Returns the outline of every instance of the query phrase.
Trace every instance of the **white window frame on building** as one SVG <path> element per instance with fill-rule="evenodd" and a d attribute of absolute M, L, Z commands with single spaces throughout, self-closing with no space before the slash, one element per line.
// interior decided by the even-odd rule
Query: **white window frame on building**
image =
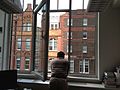
<path fill-rule="evenodd" d="M 33 25 L 29 22 L 26 23 L 27 28 L 26 31 L 31 31 L 32 26 Z"/>
<path fill-rule="evenodd" d="M 67 39 L 69 39 L 69 32 L 66 32 L 67 36 Z M 70 35 L 71 33 L 71 40 L 73 37 L 73 33 L 71 31 Z"/>
<path fill-rule="evenodd" d="M 74 60 L 70 60 L 70 68 L 69 72 L 72 73 L 74 73 Z"/>
<path fill-rule="evenodd" d="M 83 45 L 82 49 L 83 51 L 81 52 L 86 53 L 87 53 L 87 47 L 88 49 L 87 45 Z"/>
<path fill-rule="evenodd" d="M 81 60 L 80 61 L 79 63 L 80 67 L 80 73 L 89 74 L 89 60 L 85 59 Z"/>
<path fill-rule="evenodd" d="M 49 51 L 56 51 L 57 49 L 57 40 L 54 38 L 50 38 L 49 41 Z"/>
<path fill-rule="evenodd" d="M 69 18 L 67 18 L 67 26 L 69 26 Z M 73 19 L 71 19 L 71 26 L 73 26 Z"/>
<path fill-rule="evenodd" d="M 31 39 L 30 38 L 26 38 L 25 46 L 26 50 L 30 50 L 31 44 Z"/>
<path fill-rule="evenodd" d="M 19 70 L 20 70 L 20 64 L 21 66 L 20 62 L 21 64 L 21 60 L 20 56 L 18 57 L 16 57 L 16 69 Z M 19 67 L 19 68 L 18 69 L 18 67 Z"/>
<path fill-rule="evenodd" d="M 72 44 L 70 47 L 70 51 L 72 54 Z M 67 43 L 67 52 L 68 54 L 69 47 Z"/>
<path fill-rule="evenodd" d="M 29 56 L 26 56 L 25 59 L 25 63 L 24 68 L 25 70 L 29 70 L 30 68 L 30 60 Z M 28 68 L 26 68 L 27 65 Z M 27 63 L 26 64 L 26 62 L 27 62 Z"/>
<path fill-rule="evenodd" d="M 51 23 L 50 25 L 50 29 L 53 30 L 57 30 L 59 27 L 59 23 Z"/>
<path fill-rule="evenodd" d="M 83 18 L 83 26 L 87 26 L 88 24 L 88 19 L 87 18 Z"/>
<path fill-rule="evenodd" d="M 81 34 L 83 35 L 83 39 L 87 39 L 87 34 L 89 34 L 85 31 Z"/>
<path fill-rule="evenodd" d="M 22 42 L 21 38 L 17 38 L 17 50 L 21 50 L 22 48 Z"/>

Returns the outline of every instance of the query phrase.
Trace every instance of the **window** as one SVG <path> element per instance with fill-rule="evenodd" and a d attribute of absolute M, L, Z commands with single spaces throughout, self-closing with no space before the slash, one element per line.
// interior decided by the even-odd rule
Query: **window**
<path fill-rule="evenodd" d="M 70 51 L 72 54 L 72 44 L 70 47 Z M 68 44 L 67 47 L 67 53 L 69 49 L 69 48 Z"/>
<path fill-rule="evenodd" d="M 58 24 L 55 24 L 55 29 L 58 29 Z"/>
<path fill-rule="evenodd" d="M 29 22 L 25 22 L 27 23 L 23 23 L 23 31 L 31 31 L 32 29 L 32 24 Z"/>
<path fill-rule="evenodd" d="M 21 38 L 18 38 L 17 41 L 17 50 L 21 50 L 22 46 L 21 48 L 22 41 L 21 43 Z"/>
<path fill-rule="evenodd" d="M 27 28 L 26 31 L 31 31 L 32 24 L 29 22 L 26 23 Z"/>
<path fill-rule="evenodd" d="M 87 18 L 83 18 L 83 26 L 87 26 L 88 24 L 88 19 Z"/>
<path fill-rule="evenodd" d="M 23 23 L 23 31 L 26 31 L 26 25 L 27 24 Z"/>
<path fill-rule="evenodd" d="M 22 47 L 26 49 L 23 49 L 20 53 L 23 61 L 20 61 L 25 63 L 21 63 L 22 68 L 21 72 L 23 70 L 30 70 L 31 68 L 36 72 L 40 73 L 41 77 L 42 76 L 46 75 L 44 70 L 48 70 L 49 73 L 50 71 L 50 64 L 49 66 L 50 60 L 48 59 L 55 58 L 56 56 L 56 52 L 60 50 L 62 50 L 65 52 L 67 59 L 70 55 L 70 74 L 68 75 L 73 75 L 76 77 L 81 77 L 81 73 L 79 72 L 86 73 L 88 72 L 91 74 L 90 70 L 91 70 L 91 65 L 95 66 L 94 67 L 98 67 L 93 65 L 96 61 L 97 63 L 96 58 L 93 60 L 92 64 L 91 63 L 89 60 L 88 62 L 83 58 L 91 58 L 91 56 L 96 56 L 94 55 L 89 56 L 89 46 L 88 42 L 89 42 L 88 32 L 89 27 L 87 27 L 88 25 L 88 18 L 87 20 L 89 14 L 86 14 L 88 12 L 84 12 L 85 14 L 83 15 L 83 11 L 85 10 L 77 10 L 79 9 L 73 10 L 71 12 L 71 18 L 70 20 L 69 18 L 70 12 L 69 14 L 69 9 L 62 12 L 58 10 L 54 10 L 54 12 L 50 12 L 49 14 L 53 13 L 53 15 L 57 15 L 59 19 L 55 18 L 55 16 L 50 20 L 48 16 L 51 16 L 49 15 L 47 16 L 48 13 L 45 12 L 48 10 L 44 10 L 47 8 L 43 8 L 45 7 L 44 5 L 42 6 L 44 7 L 38 11 L 34 13 L 36 14 L 34 17 L 35 23 L 34 28 L 36 28 L 37 29 L 33 30 L 33 40 L 30 39 L 28 35 L 30 33 L 26 32 L 22 32 L 18 35 L 21 35 L 22 41 L 22 45 L 21 44 L 21 40 L 17 40 L 19 41 L 18 45 L 20 49 L 21 48 L 20 46 L 24 46 Z M 25 20 L 26 21 L 23 21 L 23 31 L 31 31 L 31 23 L 29 20 Z M 32 63 L 30 62 L 31 58 L 32 57 L 28 58 L 26 55 L 26 51 L 29 52 L 31 52 L 33 56 L 32 59 L 35 61 Z M 47 35 L 50 28 L 51 30 L 52 28 L 52 36 L 51 34 Z M 94 30 L 93 30 L 93 34 L 91 31 L 90 34 L 96 36 Z M 55 30 L 59 28 L 59 22 L 60 24 L 60 29 L 59 31 L 54 31 Z M 97 19 L 93 18 L 94 20 L 89 19 L 92 21 L 97 21 Z M 90 38 L 91 42 L 94 42 L 97 41 L 96 39 L 92 39 L 95 40 L 95 41 L 92 41 Z M 79 32 L 83 32 L 81 37 Z M 24 53 L 21 53 L 23 50 L 25 53 L 25 55 L 23 56 Z M 27 37 L 24 37 L 24 34 L 26 33 Z M 82 23 L 85 27 L 81 27 Z M 97 29 L 94 27 L 90 27 L 93 29 Z M 94 45 L 94 43 L 89 43 L 91 44 L 89 45 Z M 98 71 L 94 68 L 92 69 L 96 71 Z M 68 23 L 71 20 L 71 24 Z M 70 25 L 72 26 L 73 27 L 69 28 Z M 33 50 L 32 52 L 31 50 L 31 46 Z M 90 69 L 89 67 L 89 62 L 90 62 Z M 97 74 L 95 73 L 97 72 L 93 73 L 92 71 L 92 74 Z M 93 49 L 96 51 L 97 51 L 95 48 Z M 59 34 L 58 32 L 60 31 L 61 32 Z M 55 33 L 53 32 L 57 32 L 57 33 L 53 34 Z M 70 53 L 68 52 L 70 49 Z M 74 2 L 74 0 L 71 1 Z M 91 16 L 92 14 L 92 13 L 90 14 Z M 46 37 L 50 36 L 49 37 L 49 38 Z M 33 42 L 33 43 L 30 42 L 34 41 Z M 71 41 L 70 43 L 68 42 Z M 87 41 L 87 46 L 86 44 Z M 48 53 L 51 52 L 53 53 Z M 49 0 L 51 1 L 53 0 Z M 61 0 L 57 0 L 59 1 Z M 69 35 L 70 33 L 70 37 Z"/>
<path fill-rule="evenodd" d="M 67 20 L 67 26 L 69 26 L 69 17 Z M 73 26 L 73 19 L 71 19 L 71 26 Z"/>
<path fill-rule="evenodd" d="M 30 50 L 31 42 L 31 40 L 30 39 L 26 39 L 26 50 Z"/>
<path fill-rule="evenodd" d="M 21 58 L 20 57 L 16 57 L 16 69 L 19 70 L 20 70 L 20 66 Z"/>
<path fill-rule="evenodd" d="M 87 53 L 87 46 L 83 46 L 83 53 Z"/>
<path fill-rule="evenodd" d="M 89 73 L 89 60 L 85 59 L 81 60 L 80 61 L 80 73 L 90 74 Z"/>
<path fill-rule="evenodd" d="M 50 26 L 51 24 L 50 29 L 52 30 L 56 30 L 60 27 L 58 27 L 58 23 L 51 23 Z"/>
<path fill-rule="evenodd" d="M 67 39 L 69 39 L 69 32 L 67 32 Z M 70 34 L 71 34 L 71 40 L 73 36 L 73 35 L 72 31 Z"/>
<path fill-rule="evenodd" d="M 28 56 L 26 56 L 25 59 L 25 70 L 29 70 L 30 61 L 30 57 Z"/>
<path fill-rule="evenodd" d="M 68 72 L 73 73 L 74 73 L 74 60 L 70 60 L 70 71 Z"/>
<path fill-rule="evenodd" d="M 52 23 L 51 25 L 51 29 L 53 30 L 54 29 L 54 25 Z"/>
<path fill-rule="evenodd" d="M 57 40 L 53 38 L 52 37 L 49 41 L 49 50 L 57 50 Z"/>
<path fill-rule="evenodd" d="M 87 32 L 83 32 L 83 39 L 87 39 Z"/>

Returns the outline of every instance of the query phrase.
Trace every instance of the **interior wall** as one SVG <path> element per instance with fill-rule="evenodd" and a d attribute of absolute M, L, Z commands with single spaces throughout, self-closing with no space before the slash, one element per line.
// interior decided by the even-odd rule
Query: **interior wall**
<path fill-rule="evenodd" d="M 100 22 L 99 29 L 99 51 L 100 51 L 99 53 L 100 57 L 99 61 L 100 65 L 99 63 L 100 67 L 100 78 L 102 78 L 103 74 L 103 72 L 108 71 L 114 71 L 116 66 L 120 65 L 120 13 L 119 9 L 115 9 L 111 7 L 112 8 L 106 9 L 108 10 L 99 14 L 100 15 L 99 22 L 100 20 L 99 24 Z"/>

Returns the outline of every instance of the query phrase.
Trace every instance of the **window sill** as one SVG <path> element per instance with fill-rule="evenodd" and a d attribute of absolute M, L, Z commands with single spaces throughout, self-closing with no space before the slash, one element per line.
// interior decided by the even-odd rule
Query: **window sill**
<path fill-rule="evenodd" d="M 83 88 L 81 89 L 85 88 L 92 88 L 104 90 L 106 89 L 110 89 L 111 90 L 111 89 L 115 90 L 119 90 L 120 88 L 116 87 L 112 87 L 106 88 L 104 84 L 92 83 L 88 83 L 74 82 L 68 82 L 68 86 L 70 87 L 74 87 Z M 17 81 L 19 86 L 23 85 L 25 87 L 34 88 L 34 84 L 36 86 L 37 84 L 39 88 L 40 85 L 44 85 L 48 86 L 49 84 L 49 80 L 48 80 L 44 82 L 42 80 L 28 79 L 18 79 Z M 87 89 L 85 89 L 85 90 L 86 90 Z"/>

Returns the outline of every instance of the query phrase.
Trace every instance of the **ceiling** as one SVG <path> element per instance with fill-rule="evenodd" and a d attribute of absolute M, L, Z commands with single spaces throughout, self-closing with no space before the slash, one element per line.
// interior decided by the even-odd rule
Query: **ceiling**
<path fill-rule="evenodd" d="M 112 4 L 114 0 L 89 0 L 87 10 L 89 12 L 101 12 L 107 9 L 109 6 L 110 5 Z M 116 0 L 116 1 L 120 1 L 120 0 Z"/>
<path fill-rule="evenodd" d="M 7 12 L 8 13 L 18 13 L 22 12 L 22 8 L 20 7 L 15 3 L 11 0 L 0 0 L 0 9 L 2 9 L 2 10 Z"/>

